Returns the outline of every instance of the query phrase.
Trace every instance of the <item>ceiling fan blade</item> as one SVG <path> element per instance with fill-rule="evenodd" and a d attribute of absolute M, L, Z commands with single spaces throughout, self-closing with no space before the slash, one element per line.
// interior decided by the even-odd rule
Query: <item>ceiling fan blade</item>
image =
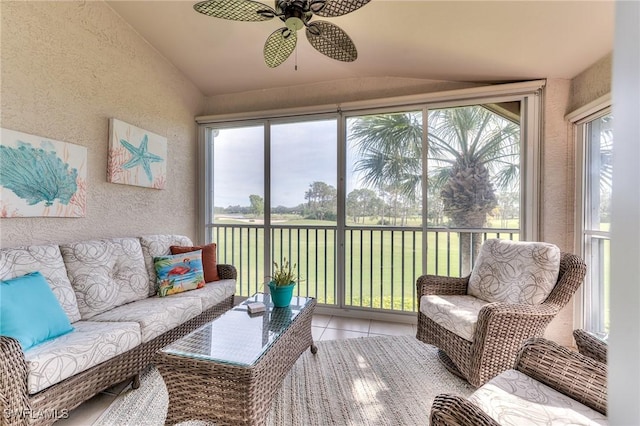
<path fill-rule="evenodd" d="M 312 0 L 311 5 L 311 9 L 316 15 L 324 17 L 337 17 L 354 11 L 366 5 L 371 0 Z M 325 6 L 321 6 L 323 2 Z"/>
<path fill-rule="evenodd" d="M 196 11 L 205 15 L 224 19 L 240 21 L 266 21 L 276 16 L 276 11 L 270 7 L 262 3 L 251 0 L 208 0 L 197 3 L 193 6 Z"/>
<path fill-rule="evenodd" d="M 282 27 L 271 34 L 267 39 L 264 46 L 264 60 L 268 67 L 275 68 L 284 62 L 291 54 L 295 48 L 297 41 L 296 32 L 292 31 L 286 27 Z"/>
<path fill-rule="evenodd" d="M 348 35 L 341 29 L 335 25 L 325 21 L 315 21 L 309 23 L 306 30 L 307 39 L 314 48 L 321 53 L 336 60 L 347 62 L 351 62 L 357 60 L 357 50 L 354 44 Z"/>

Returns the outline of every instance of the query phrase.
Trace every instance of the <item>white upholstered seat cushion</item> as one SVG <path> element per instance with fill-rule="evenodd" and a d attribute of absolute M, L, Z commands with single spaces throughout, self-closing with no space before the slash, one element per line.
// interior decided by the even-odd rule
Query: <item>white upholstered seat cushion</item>
<path fill-rule="evenodd" d="M 227 298 L 235 294 L 236 283 L 235 280 L 227 279 L 208 283 L 202 288 L 167 296 L 171 298 L 197 297 L 201 300 L 203 311 L 209 309 L 218 304 Z"/>
<path fill-rule="evenodd" d="M 479 407 L 486 413 L 500 424 L 506 426 L 549 425 L 561 426 L 566 425 L 604 425 L 608 424 L 606 416 L 547 386 L 516 370 L 507 370 L 494 378 L 478 389 L 469 397 L 469 401 Z"/>
<path fill-rule="evenodd" d="M 487 305 L 489 302 L 467 295 L 426 295 L 421 297 L 420 306 L 420 312 L 430 319 L 446 329 L 469 341 L 473 341 L 473 335 L 474 335 L 479 313 L 483 306 Z"/>
<path fill-rule="evenodd" d="M 170 296 L 161 298 L 157 297 L 152 297 L 130 303 L 120 306 L 98 315 L 92 318 L 93 321 L 97 321 L 116 322 L 120 321 L 127 322 L 137 322 L 140 326 L 140 328 L 143 344 L 162 334 L 176 327 L 202 313 L 202 303 L 199 297 L 182 297 L 178 298 Z"/>
<path fill-rule="evenodd" d="M 540 242 L 523 242 L 494 239 L 484 241 L 470 277 L 467 294 L 489 302 L 502 302 L 514 304 L 540 304 L 545 300 L 555 286 L 558 278 L 561 253 L 558 247 L 552 244 Z"/>
<path fill-rule="evenodd" d="M 29 394 L 33 394 L 76 374 L 80 373 L 127 351 L 135 347 L 141 343 L 140 324 L 133 322 L 121 322 L 117 323 L 85 321 L 78 321 L 73 324 L 74 331 L 34 347 L 25 352 L 28 373 L 27 378 L 27 385 Z"/>

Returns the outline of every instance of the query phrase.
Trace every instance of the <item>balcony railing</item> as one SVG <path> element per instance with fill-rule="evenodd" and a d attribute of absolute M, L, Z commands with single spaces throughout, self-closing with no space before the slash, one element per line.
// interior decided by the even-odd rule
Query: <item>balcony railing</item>
<path fill-rule="evenodd" d="M 462 253 L 461 246 L 478 247 L 485 239 L 496 238 L 519 240 L 519 231 L 514 229 L 467 229 L 433 228 L 427 230 L 427 248 L 423 273 L 423 232 L 421 228 L 396 227 L 347 227 L 345 231 L 344 248 L 344 278 L 339 280 L 338 273 L 337 227 L 311 226 L 271 225 L 271 259 L 281 261 L 284 256 L 297 266 L 301 280 L 296 289 L 297 295 L 315 297 L 319 303 L 333 306 L 380 310 L 413 312 L 417 310 L 415 283 L 417 278 L 424 273 L 440 275 L 459 276 L 469 270 L 475 253 Z M 238 269 L 237 296 L 248 296 L 263 289 L 263 285 L 268 279 L 264 273 L 264 225 L 240 224 L 211 225 L 211 241 L 217 242 L 218 262 L 233 264 Z M 470 236 L 466 244 L 461 244 L 461 236 Z M 344 295 L 344 301 L 339 300 L 339 293 Z M 337 287 L 343 283 L 343 292 Z"/>

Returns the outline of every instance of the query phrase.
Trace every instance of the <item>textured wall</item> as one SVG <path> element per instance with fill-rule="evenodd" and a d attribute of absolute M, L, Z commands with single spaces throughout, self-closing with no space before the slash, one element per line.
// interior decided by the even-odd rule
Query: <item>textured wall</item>
<path fill-rule="evenodd" d="M 418 79 L 385 77 L 380 78 L 368 77 L 331 81 L 308 85 L 279 88 L 208 97 L 206 101 L 204 115 L 208 115 L 257 111 L 264 111 L 272 109 L 327 105 L 346 102 L 442 91 L 480 86 L 480 84 Z"/>
<path fill-rule="evenodd" d="M 179 233 L 194 237 L 196 233 L 196 129 L 193 116 L 200 114 L 204 98 L 196 88 L 172 65 L 145 42 L 104 2 L 3 2 L 1 6 L 1 126 L 7 128 L 80 145 L 88 148 L 88 192 L 86 217 L 77 219 L 57 218 L 22 218 L 0 219 L 0 245 L 4 247 L 51 242 L 68 242 L 98 237 L 129 236 L 153 233 Z M 114 117 L 168 138 L 167 189 L 158 190 L 106 183 L 108 136 L 108 120 Z"/>
<path fill-rule="evenodd" d="M 567 113 L 575 110 L 602 96 L 611 92 L 612 68 L 612 54 L 608 54 L 574 78 L 571 82 L 571 91 Z"/>
<path fill-rule="evenodd" d="M 570 126 L 564 118 L 568 104 L 571 80 L 547 79 L 544 100 L 541 186 L 542 190 L 541 203 L 542 224 L 541 231 L 541 239 L 556 244 L 564 251 L 573 251 L 573 221 L 575 197 L 574 190 L 575 185 L 573 172 L 575 159 L 574 144 L 570 137 Z"/>
<path fill-rule="evenodd" d="M 541 188 L 541 240 L 556 244 L 564 251 L 573 252 L 575 189 L 574 165 L 575 159 L 574 145 L 570 135 L 570 127 L 564 118 L 567 108 L 571 84 L 571 80 L 548 79 L 544 98 Z M 573 302 L 570 301 L 548 327 L 545 336 L 564 345 L 572 345 L 573 315 Z"/>

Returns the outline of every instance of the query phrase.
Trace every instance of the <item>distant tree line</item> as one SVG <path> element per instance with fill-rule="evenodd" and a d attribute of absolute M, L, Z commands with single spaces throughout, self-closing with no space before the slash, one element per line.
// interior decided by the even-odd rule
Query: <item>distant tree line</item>
<path fill-rule="evenodd" d="M 378 225 L 406 226 L 410 218 L 420 218 L 422 209 L 421 198 L 412 200 L 402 196 L 391 188 L 379 194 L 369 188 L 359 188 L 351 191 L 346 197 L 346 213 L 347 219 L 356 224 L 371 221 Z M 272 208 L 270 213 L 278 215 L 295 215 L 307 219 L 333 221 L 337 221 L 337 191 L 335 187 L 324 182 L 316 181 L 311 184 L 304 195 L 306 202 L 298 205 L 289 207 L 280 205 Z M 225 207 L 218 207 L 214 209 L 216 214 L 240 215 L 251 217 L 260 218 L 264 216 L 264 198 L 258 195 L 250 194 L 248 206 L 232 205 Z M 496 217 L 502 220 L 504 228 L 508 220 L 519 217 L 519 193 L 499 193 L 497 199 Z M 427 217 L 427 223 L 431 226 L 446 226 L 446 215 L 443 200 L 434 193 L 429 199 Z M 430 187 L 431 192 L 436 192 L 434 187 Z"/>
<path fill-rule="evenodd" d="M 376 224 L 399 225 L 405 225 L 408 217 L 420 215 L 420 206 L 400 197 L 394 191 L 383 191 L 380 196 L 370 189 L 364 188 L 351 191 L 348 195 L 346 201 L 346 208 L 347 218 L 354 223 L 363 223 L 367 220 L 374 220 Z M 289 215 L 297 215 L 307 219 L 333 221 L 337 221 L 337 191 L 335 187 L 324 182 L 316 181 L 309 185 L 309 189 L 304 194 L 305 202 L 293 207 L 277 206 L 271 209 L 272 214 Z M 248 206 L 232 205 L 225 207 L 215 207 L 215 214 L 241 215 L 245 216 L 264 217 L 264 198 L 258 195 L 250 194 Z M 441 213 L 438 219 L 442 220 Z"/>

